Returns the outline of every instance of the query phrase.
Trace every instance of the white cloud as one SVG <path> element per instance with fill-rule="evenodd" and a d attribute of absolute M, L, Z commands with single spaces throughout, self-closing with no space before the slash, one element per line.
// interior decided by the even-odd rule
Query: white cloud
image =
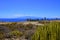
<path fill-rule="evenodd" d="M 15 14 L 12 16 L 16 17 L 20 17 L 25 15 L 19 14 Z"/>
<path fill-rule="evenodd" d="M 8 14 L 4 16 L 1 16 L 0 18 L 16 18 L 26 16 L 35 16 L 37 15 L 27 14 L 22 14 L 16 13 L 14 14 Z"/>
<path fill-rule="evenodd" d="M 17 17 L 28 16 L 35 16 L 30 14 L 28 14 L 30 15 L 26 14 L 15 14 L 12 16 Z"/>

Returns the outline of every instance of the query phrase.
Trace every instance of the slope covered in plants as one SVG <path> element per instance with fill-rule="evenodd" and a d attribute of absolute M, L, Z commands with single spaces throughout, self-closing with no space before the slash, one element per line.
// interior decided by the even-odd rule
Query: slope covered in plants
<path fill-rule="evenodd" d="M 38 29 L 37 27 L 36 31 L 32 37 L 31 40 L 60 40 L 60 22 L 51 22 L 48 24 L 44 23 L 46 24 L 43 26 L 38 26 Z"/>

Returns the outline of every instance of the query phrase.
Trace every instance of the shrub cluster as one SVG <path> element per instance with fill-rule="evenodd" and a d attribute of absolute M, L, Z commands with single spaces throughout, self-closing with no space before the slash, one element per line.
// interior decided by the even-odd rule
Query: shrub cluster
<path fill-rule="evenodd" d="M 50 22 L 50 23 L 43 26 L 38 26 L 37 30 L 36 31 L 32 37 L 31 40 L 60 40 L 60 22 Z"/>

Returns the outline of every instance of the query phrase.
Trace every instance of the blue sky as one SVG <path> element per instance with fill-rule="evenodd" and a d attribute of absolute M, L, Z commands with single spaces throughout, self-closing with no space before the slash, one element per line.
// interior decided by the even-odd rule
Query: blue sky
<path fill-rule="evenodd" d="M 0 0 L 0 18 L 13 18 L 25 16 L 29 16 L 42 17 L 52 18 L 56 17 L 60 18 L 60 0 Z"/>

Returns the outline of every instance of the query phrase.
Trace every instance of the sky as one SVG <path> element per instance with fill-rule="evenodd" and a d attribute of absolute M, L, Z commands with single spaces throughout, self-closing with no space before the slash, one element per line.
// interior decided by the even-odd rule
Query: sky
<path fill-rule="evenodd" d="M 30 16 L 41 17 L 53 18 L 57 18 L 55 17 L 60 18 L 60 0 L 0 0 L 0 18 L 14 18 L 26 16 Z"/>

